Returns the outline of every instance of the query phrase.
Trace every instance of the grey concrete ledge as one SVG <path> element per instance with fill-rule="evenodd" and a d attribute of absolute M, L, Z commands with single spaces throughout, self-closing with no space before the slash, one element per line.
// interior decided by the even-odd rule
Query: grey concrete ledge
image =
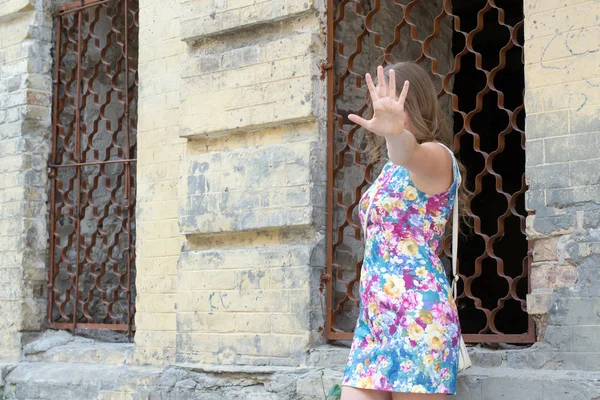
<path fill-rule="evenodd" d="M 271 366 L 232 365 L 199 364 L 189 363 L 174 363 L 172 367 L 184 369 L 195 372 L 216 373 L 232 373 L 251 374 L 255 373 L 260 374 L 295 373 L 307 373 L 315 368 L 303 367 Z"/>
<path fill-rule="evenodd" d="M 8 372 L 2 386 L 0 381 L 0 393 L 10 400 L 23 398 L 48 399 L 60 398 L 78 400 L 96 399 L 103 395 L 127 393 L 132 398 L 139 399 L 150 398 L 161 400 L 196 398 L 209 399 L 313 400 L 323 399 L 323 387 L 328 388 L 341 381 L 342 370 L 324 366 L 276 367 L 196 364 L 181 363 L 164 367 L 68 363 L 22 362 L 11 370 L 12 366 L 0 366 L 4 370 Z M 591 400 L 600 397 L 600 371 L 557 370 L 522 368 L 474 366 L 460 374 L 456 400 L 497 400 L 509 398 L 535 400 Z M 346 354 L 348 349 L 322 346 L 315 349 L 314 353 L 333 356 Z"/>
<path fill-rule="evenodd" d="M 565 380 L 576 380 L 597 382 L 600 386 L 600 371 L 561 370 L 549 370 L 543 369 L 539 370 L 515 368 L 496 368 L 472 367 L 459 374 L 465 377 L 487 377 L 497 379 L 511 378 L 516 380 L 521 379 L 534 379 L 546 381 Z"/>
<path fill-rule="evenodd" d="M 181 22 L 181 36 L 183 41 L 191 44 L 197 41 L 251 29 L 264 25 L 288 20 L 315 9 L 314 0 L 307 0 L 303 2 L 290 3 L 283 0 L 275 0 L 254 4 L 239 8 L 224 9 L 220 7 L 216 9 L 203 0 L 195 0 L 182 2 L 182 12 L 183 18 Z"/>
<path fill-rule="evenodd" d="M 57 363 L 77 363 L 111 365 L 117 365 L 130 364 L 132 359 L 135 348 L 134 343 L 123 343 L 105 342 L 89 338 L 74 336 L 66 331 L 53 331 L 49 330 L 25 346 L 22 353 L 22 361 L 28 362 Z"/>
<path fill-rule="evenodd" d="M 250 134 L 274 128 L 281 128 L 288 125 L 290 126 L 318 122 L 318 117 L 311 113 L 302 116 L 277 119 L 275 121 L 258 124 L 248 125 L 241 124 L 237 126 L 216 130 L 203 130 L 201 126 L 197 129 L 190 129 L 184 126 L 180 130 L 179 137 L 191 140 L 203 140 L 216 139 L 239 134 Z"/>
<path fill-rule="evenodd" d="M 474 366 L 482 368 L 512 368 L 539 369 L 544 367 L 555 355 L 547 345 L 537 342 L 534 346 L 527 347 L 507 346 L 507 348 L 499 349 L 493 349 L 483 348 L 479 346 L 468 346 L 470 356 Z M 344 368 L 350 348 L 340 345 L 322 345 L 311 350 L 308 361 L 308 365 L 316 367 L 330 368 L 335 369 Z"/>
<path fill-rule="evenodd" d="M 3 2 L 0 8 L 0 22 L 5 22 L 15 17 L 19 16 L 20 13 L 34 10 L 34 5 L 32 0 L 10 0 Z"/>
<path fill-rule="evenodd" d="M 35 382 L 44 383 L 50 383 L 54 385 L 62 383 L 70 385 L 100 383 L 104 383 L 112 385 L 116 385 L 120 382 L 148 378 L 156 376 L 161 373 L 164 369 L 159 367 L 141 366 L 93 364 L 85 363 L 54 363 L 32 362 L 20 362 L 13 370 L 9 372 L 5 378 L 5 383 L 9 384 L 24 383 L 30 384 Z"/>

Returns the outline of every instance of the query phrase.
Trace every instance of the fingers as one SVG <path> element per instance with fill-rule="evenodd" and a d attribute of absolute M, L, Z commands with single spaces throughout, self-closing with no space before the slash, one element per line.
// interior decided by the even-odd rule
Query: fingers
<path fill-rule="evenodd" d="M 396 85 L 395 70 L 390 68 L 389 73 L 389 83 L 388 94 L 395 102 L 397 99 L 397 92 Z"/>
<path fill-rule="evenodd" d="M 355 114 L 349 114 L 348 117 L 349 120 L 363 127 L 368 129 L 369 121 Z"/>
<path fill-rule="evenodd" d="M 408 91 L 409 87 L 409 82 L 407 79 L 404 83 L 403 88 L 402 90 L 398 101 L 401 107 L 404 108 L 404 106 Z"/>
<path fill-rule="evenodd" d="M 376 90 L 370 74 L 368 73 L 367 72 L 365 77 L 368 87 L 372 101 L 378 100 L 379 97 Z"/>
<path fill-rule="evenodd" d="M 378 79 L 377 92 L 379 97 L 385 97 L 387 94 L 387 90 L 383 69 L 383 65 L 382 67 L 381 65 L 377 67 L 377 75 Z"/>

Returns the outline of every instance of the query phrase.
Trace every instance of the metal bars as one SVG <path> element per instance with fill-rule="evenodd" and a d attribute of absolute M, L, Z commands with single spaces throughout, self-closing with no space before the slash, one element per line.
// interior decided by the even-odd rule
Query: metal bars
<path fill-rule="evenodd" d="M 125 331 L 132 336 L 135 292 L 133 284 L 135 272 L 134 224 L 137 98 L 137 64 L 138 6 L 135 0 L 97 1 L 79 1 L 61 7 L 55 19 L 56 34 L 52 150 L 49 172 L 51 185 L 50 198 L 50 249 L 48 327 L 60 329 L 89 329 Z"/>
<path fill-rule="evenodd" d="M 415 61 L 431 72 L 442 107 L 452 119 L 455 133 L 454 147 L 467 169 L 467 185 L 475 192 L 470 199 L 473 227 L 459 243 L 459 313 L 466 342 L 494 342 L 531 343 L 535 341 L 533 320 L 526 312 L 525 296 L 530 289 L 528 280 L 531 258 L 525 231 L 524 122 L 523 1 L 492 0 L 328 0 L 327 61 L 323 66 L 328 86 L 328 234 L 327 269 L 322 278 L 326 286 L 326 335 L 328 339 L 350 340 L 357 316 L 359 281 L 363 249 L 357 213 L 358 200 L 380 171 L 382 164 L 367 164 L 365 154 L 366 137 L 364 131 L 347 119 L 347 113 L 362 113 L 368 108 L 365 102 L 366 84 L 362 81 L 366 72 L 373 74 L 377 65 L 407 60 Z M 450 238 L 447 234 L 444 241 L 444 253 L 450 255 Z"/>

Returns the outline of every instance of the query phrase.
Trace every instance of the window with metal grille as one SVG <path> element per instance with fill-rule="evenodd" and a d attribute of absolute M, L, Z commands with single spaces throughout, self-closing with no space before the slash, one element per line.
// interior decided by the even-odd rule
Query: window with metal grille
<path fill-rule="evenodd" d="M 323 278 L 326 282 L 326 334 L 328 339 L 351 339 L 358 312 L 360 271 L 363 251 L 357 204 L 361 196 L 378 174 L 383 164 L 367 165 L 364 151 L 366 143 L 365 132 L 346 118 L 349 113 L 363 113 L 366 109 L 364 76 L 366 72 L 375 73 L 377 65 L 409 60 L 418 62 L 431 73 L 442 107 L 454 121 L 454 149 L 468 170 L 466 184 L 475 192 L 470 202 L 474 227 L 459 242 L 459 311 L 465 342 L 482 342 L 532 343 L 535 339 L 533 320 L 527 313 L 525 299 L 529 289 L 530 252 L 525 232 L 525 165 L 523 31 L 523 1 L 500 0 L 328 0 L 328 61 L 324 66 L 328 83 L 328 132 L 329 136 L 328 173 L 328 245 L 327 268 Z M 450 252 L 450 237 L 446 236 L 443 247 L 447 256 Z"/>
<path fill-rule="evenodd" d="M 135 290 L 134 282 L 135 274 L 135 182 L 137 99 L 138 5 L 136 0 L 82 0 L 60 7 L 55 19 L 55 48 L 52 151 L 49 169 L 50 183 L 50 247 L 48 327 L 62 329 L 87 329 L 125 331 L 131 336 L 133 325 Z"/>

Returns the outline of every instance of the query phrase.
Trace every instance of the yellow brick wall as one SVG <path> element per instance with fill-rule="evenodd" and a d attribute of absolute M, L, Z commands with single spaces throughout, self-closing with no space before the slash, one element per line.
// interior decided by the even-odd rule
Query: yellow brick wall
<path fill-rule="evenodd" d="M 185 251 L 180 261 L 178 296 L 178 360 L 185 362 L 229 364 L 274 365 L 297 365 L 302 363 L 307 349 L 316 341 L 311 330 L 312 313 L 320 314 L 322 310 L 311 308 L 311 297 L 315 282 L 311 280 L 311 254 L 314 244 L 308 233 L 303 237 L 297 234 L 287 236 L 276 231 L 259 231 L 250 233 L 217 236 L 202 243 L 188 243 L 193 250 Z"/>
<path fill-rule="evenodd" d="M 585 287 L 585 280 L 578 276 L 580 259 L 573 258 L 586 256 L 580 247 L 573 245 L 579 240 L 575 236 L 597 225 L 597 203 L 600 196 L 600 155 L 600 67 L 600 2 L 580 0 L 525 0 L 525 36 L 526 90 L 525 94 L 527 149 L 527 177 L 529 185 L 527 196 L 527 208 L 536 213 L 527 220 L 528 237 L 533 240 L 532 294 L 528 296 L 528 309 L 531 314 L 544 316 L 548 311 L 548 303 L 554 290 L 561 287 Z"/>
<path fill-rule="evenodd" d="M 179 232 L 177 221 L 177 188 L 179 177 L 179 164 L 183 158 L 185 140 L 179 138 L 179 78 L 185 47 L 180 37 L 180 7 L 178 2 L 165 3 L 157 0 L 140 0 L 139 67 L 139 116 L 137 137 L 138 155 L 137 193 L 136 216 L 137 220 L 136 263 L 137 272 L 136 283 L 137 294 L 135 324 L 136 362 L 144 364 L 165 364 L 175 361 L 176 319 L 176 266 L 183 242 L 183 237 Z"/>
<path fill-rule="evenodd" d="M 17 154 L 17 143 L 21 122 L 7 116 L 9 110 L 1 109 L 0 114 L 0 123 L 2 146 L 0 154 L 0 286 L 0 359 L 17 358 L 20 345 L 20 335 L 18 331 L 21 324 L 21 312 L 19 301 L 22 296 L 22 288 L 19 281 L 22 273 L 20 266 L 22 257 L 20 253 L 21 226 L 22 222 L 16 218 L 19 214 L 20 203 L 24 198 L 24 189 L 17 185 L 23 160 L 21 156 Z M 33 13 L 28 13 L 0 25 L 0 78 L 6 79 L 7 69 L 12 69 L 25 57 L 7 57 L 8 53 L 17 55 L 21 45 L 21 41 L 26 37 L 28 24 L 33 20 Z M 0 90 L 0 100 L 7 96 L 4 90 Z"/>
<path fill-rule="evenodd" d="M 323 337 L 318 331 L 323 316 L 318 286 L 324 251 L 325 177 L 324 81 L 319 80 L 319 66 L 325 54 L 322 32 L 323 15 L 314 2 L 293 0 L 266 2 L 235 1 L 218 3 L 202 0 L 185 1 L 168 8 L 158 2 L 142 0 L 140 12 L 140 81 L 138 137 L 137 278 L 136 349 L 139 363 L 196 363 L 274 365 L 298 365 L 305 362 L 308 348 Z"/>
<path fill-rule="evenodd" d="M 323 16 L 314 1 L 228 2 L 215 7 L 214 2 L 195 0 L 183 2 L 182 38 L 186 43 L 186 57 L 181 69 L 180 135 L 188 139 L 181 173 L 179 218 L 181 231 L 186 234 L 186 243 L 178 264 L 177 301 L 177 361 L 188 363 L 267 365 L 300 365 L 306 362 L 306 351 L 323 337 L 317 330 L 323 319 L 318 280 L 324 252 L 325 176 L 324 81 L 319 80 L 319 66 L 324 57 Z"/>
<path fill-rule="evenodd" d="M 253 30 L 252 34 L 258 38 L 265 36 L 265 40 L 248 43 L 236 37 L 209 52 L 202 48 L 191 47 L 182 75 L 182 134 L 187 137 L 215 137 L 245 130 L 279 126 L 283 123 L 311 121 L 323 111 L 323 102 L 313 98 L 313 82 L 318 73 L 318 64 L 315 59 L 315 53 L 322 38 L 310 31 L 302 33 L 303 24 L 289 22 L 299 31 L 294 34 L 271 36 L 268 31 Z"/>
<path fill-rule="evenodd" d="M 23 335 L 39 329 L 45 317 L 45 288 L 47 284 L 47 250 L 48 232 L 46 223 L 47 211 L 47 173 L 46 164 L 49 150 L 51 85 L 50 71 L 51 61 L 49 44 L 51 28 L 49 14 L 45 12 L 43 2 L 33 3 L 22 0 L 0 1 L 0 360 L 18 359 Z"/>

